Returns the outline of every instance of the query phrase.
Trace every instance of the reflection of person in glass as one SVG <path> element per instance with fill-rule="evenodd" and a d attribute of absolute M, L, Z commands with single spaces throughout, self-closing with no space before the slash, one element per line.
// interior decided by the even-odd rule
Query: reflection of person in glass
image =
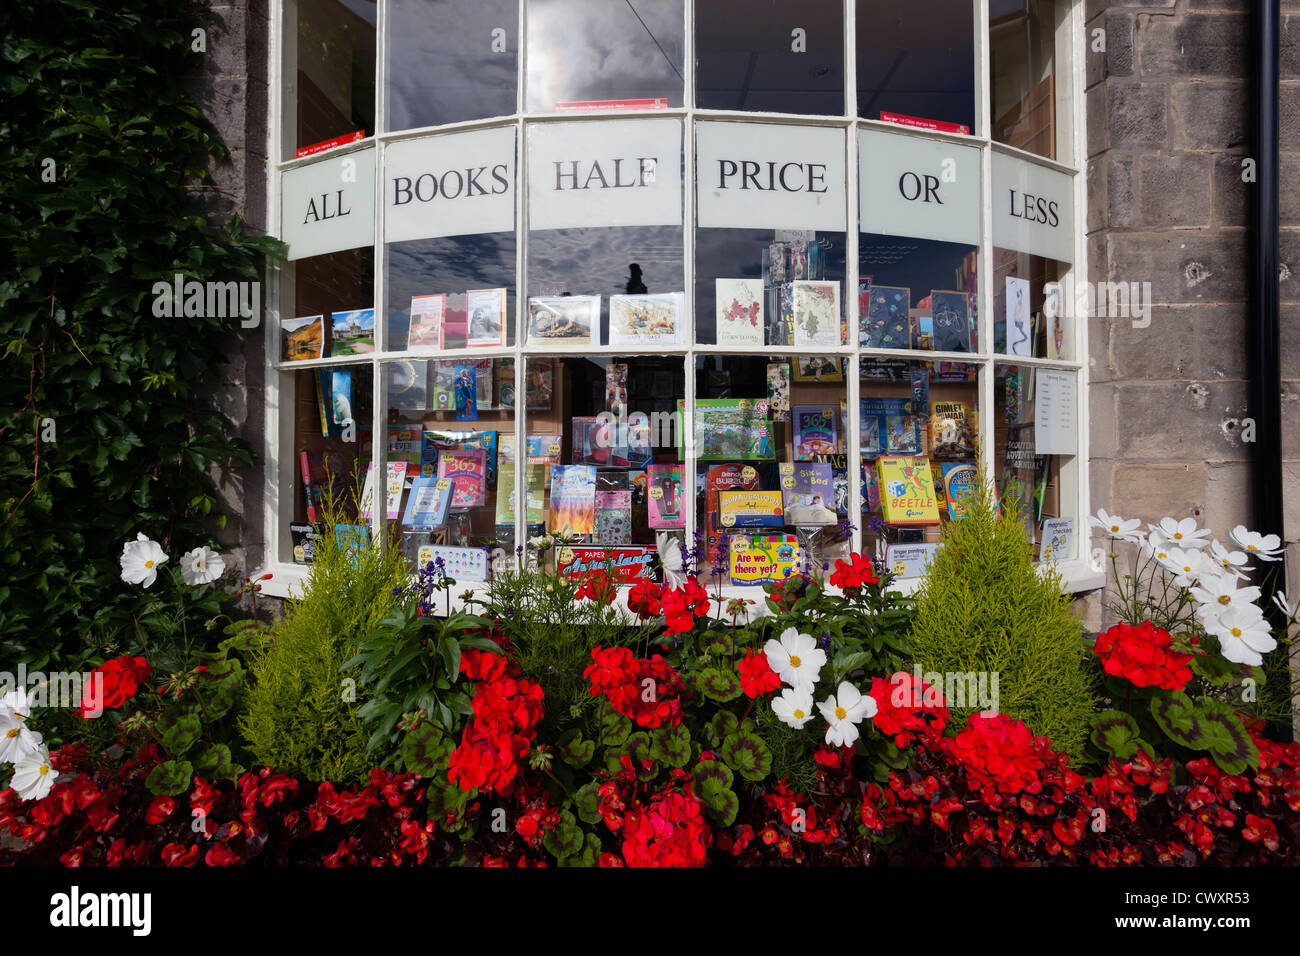
<path fill-rule="evenodd" d="M 641 266 L 637 263 L 630 263 L 629 268 L 630 275 L 625 290 L 626 294 L 645 294 L 649 291 L 643 280 Z"/>

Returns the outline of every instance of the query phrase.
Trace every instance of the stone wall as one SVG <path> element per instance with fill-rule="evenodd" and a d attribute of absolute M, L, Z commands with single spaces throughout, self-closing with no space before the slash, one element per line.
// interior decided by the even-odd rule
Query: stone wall
<path fill-rule="evenodd" d="M 209 162 L 212 185 L 199 193 L 199 203 L 214 222 L 224 223 L 237 214 L 252 232 L 265 232 L 268 177 L 267 138 L 269 107 L 268 64 L 269 15 L 267 0 L 246 0 L 242 2 L 213 2 L 205 19 L 206 52 L 196 58 L 197 68 L 186 84 L 230 153 L 229 160 Z M 248 442 L 260 458 L 262 453 L 265 375 L 263 327 L 241 330 L 223 359 L 222 384 L 214 399 L 235 426 L 232 436 Z M 260 459 L 252 468 L 213 473 L 221 506 L 229 517 L 227 527 L 219 534 L 229 561 L 243 574 L 253 572 L 264 559 L 262 512 L 263 467 Z M 263 281 L 263 304 L 267 292 Z"/>
<path fill-rule="evenodd" d="M 1251 131 L 1250 76 L 1253 61 L 1247 0 L 1167 0 L 1116 2 L 1086 0 L 1089 278 L 1093 281 L 1150 282 L 1153 304 L 1148 328 L 1136 328 L 1131 318 L 1090 319 L 1091 490 L 1094 506 L 1147 521 L 1166 515 L 1193 515 L 1222 537 L 1236 523 L 1255 527 L 1249 492 L 1251 448 L 1242 438 L 1247 406 L 1248 185 L 1241 176 Z M 1300 263 L 1300 205 L 1296 174 L 1300 160 L 1300 2 L 1283 2 L 1281 121 L 1281 275 L 1286 538 L 1293 545 L 1300 537 L 1300 283 L 1292 272 Z M 1105 52 L 1091 51 L 1096 29 L 1105 31 Z"/>

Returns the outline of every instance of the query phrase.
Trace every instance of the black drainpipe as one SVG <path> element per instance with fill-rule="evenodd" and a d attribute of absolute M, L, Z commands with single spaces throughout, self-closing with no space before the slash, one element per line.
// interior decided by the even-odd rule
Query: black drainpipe
<path fill-rule="evenodd" d="M 1248 320 L 1248 409 L 1256 424 L 1253 448 L 1252 486 L 1256 530 L 1263 534 L 1276 534 L 1285 542 L 1283 501 L 1279 303 L 1279 172 L 1278 141 L 1279 91 L 1279 0 L 1255 0 L 1251 29 L 1256 51 L 1254 133 L 1251 155 L 1256 161 L 1256 175 L 1251 204 L 1250 308 L 1253 315 Z M 1277 627 L 1281 617 L 1272 602 L 1272 592 L 1285 584 L 1285 562 L 1280 562 L 1262 584 L 1261 605 Z M 1289 688 L 1283 688 L 1278 703 L 1289 700 Z M 1279 731 L 1290 740 L 1290 723 Z"/>

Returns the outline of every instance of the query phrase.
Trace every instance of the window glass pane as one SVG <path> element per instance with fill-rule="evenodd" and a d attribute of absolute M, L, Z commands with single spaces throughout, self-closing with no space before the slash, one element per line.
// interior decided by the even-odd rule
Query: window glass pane
<path fill-rule="evenodd" d="M 860 361 L 859 444 L 861 459 L 863 550 L 877 555 L 901 579 L 918 577 L 939 541 L 943 525 L 961 514 L 960 493 L 973 482 L 977 468 L 980 430 L 977 365 L 954 362 L 921 362 L 898 359 L 865 357 Z M 921 480 L 913 486 L 908 469 L 914 467 Z"/>
<path fill-rule="evenodd" d="M 517 40 L 518 0 L 389 0 L 386 13 L 387 43 L 387 130 L 401 130 L 513 114 L 517 106 L 518 45 Z"/>
<path fill-rule="evenodd" d="M 992 139 L 1053 159 L 1068 159 L 1067 139 L 1060 125 L 1066 120 L 1064 89 L 1058 89 L 1057 62 L 1057 28 L 1065 22 L 1069 5 L 1048 0 L 991 0 L 989 10 L 989 33 L 991 68 Z M 1068 79 L 1062 76 L 1059 81 L 1064 85 Z"/>
<path fill-rule="evenodd" d="M 598 109 L 680 107 L 683 103 L 684 17 L 682 0 L 528 0 L 527 105 L 528 112 L 575 111 Z"/>
<path fill-rule="evenodd" d="M 485 580 L 492 562 L 514 557 L 513 469 L 517 458 L 514 446 L 515 364 L 513 360 L 469 357 L 458 359 L 416 359 L 384 364 L 388 410 L 386 445 L 387 520 L 400 531 L 405 553 L 414 566 L 441 558 L 456 581 Z"/>
<path fill-rule="evenodd" d="M 744 0 L 697 0 L 695 5 L 696 29 L 696 101 L 698 107 L 709 109 L 839 115 L 844 113 L 843 8 L 842 0 L 811 0 L 755 3 Z"/>
<path fill-rule="evenodd" d="M 751 588 L 758 601 L 764 581 L 781 581 L 790 573 L 811 573 L 822 577 L 823 565 L 848 552 L 852 539 L 846 429 L 844 359 L 833 356 L 744 356 L 697 356 L 696 361 L 696 400 L 693 408 L 696 467 L 697 562 L 700 573 L 711 583 Z"/>
<path fill-rule="evenodd" d="M 1077 396 L 1077 373 L 1027 366 L 1000 365 L 996 368 L 994 433 L 995 439 L 995 466 L 999 493 L 1018 502 L 1022 522 L 1035 545 L 1035 556 L 1041 561 L 1054 555 L 1061 561 L 1078 556 L 1080 531 L 1074 508 L 1075 457 L 1078 439 L 1073 423 Z"/>
<path fill-rule="evenodd" d="M 435 238 L 388 244 L 386 264 L 389 350 L 426 352 L 444 349 L 508 347 L 514 344 L 516 239 L 514 232 Z"/>
<path fill-rule="evenodd" d="M 326 510 L 332 498 L 336 524 L 349 526 L 341 531 L 368 539 L 370 522 L 362 499 L 371 462 L 373 436 L 372 367 L 368 364 L 342 364 L 283 372 L 280 385 L 292 398 L 293 455 L 280 463 L 282 487 L 294 492 L 282 502 L 287 519 L 279 530 L 281 559 L 297 564 L 309 564 L 313 560 L 316 536 L 326 522 Z"/>
<path fill-rule="evenodd" d="M 293 263 L 291 279 L 282 286 L 281 313 L 281 360 L 288 361 L 367 354 L 375 350 L 374 297 L 374 250 L 368 247 L 304 258 Z"/>
<path fill-rule="evenodd" d="M 839 346 L 844 340 L 845 233 L 787 230 L 698 229 L 696 236 L 696 342 L 734 347 L 786 346 L 815 348 Z"/>
<path fill-rule="evenodd" d="M 928 127 L 968 133 L 974 129 L 975 115 L 974 72 L 974 4 L 969 0 L 858 0 L 856 11 L 858 115 L 870 120 L 923 120 Z M 948 128 L 953 125 L 966 126 L 964 130 Z"/>
<path fill-rule="evenodd" d="M 527 519 L 529 536 L 563 534 L 572 540 L 547 557 L 561 574 L 581 575 L 584 570 L 612 570 L 623 585 L 638 577 L 658 573 L 658 537 L 661 531 L 679 540 L 684 529 L 682 455 L 676 436 L 677 399 L 684 395 L 684 370 L 682 358 L 610 355 L 595 357 L 527 357 L 526 423 L 531 459 L 527 479 L 532 509 Z"/>
<path fill-rule="evenodd" d="M 285 4 L 286 27 L 285 94 L 286 107 L 296 110 L 296 121 L 286 146 L 286 158 L 292 158 L 295 150 L 355 132 L 374 134 L 375 56 L 377 5 L 375 0 L 298 0 Z"/>
<path fill-rule="evenodd" d="M 1074 360 L 1071 323 L 1075 320 L 1068 309 L 1061 283 L 1069 271 L 1069 264 L 1021 252 L 994 248 L 993 273 L 993 309 L 994 351 L 1000 354 L 1068 360 Z"/>
<path fill-rule="evenodd" d="M 977 249 L 963 244 L 892 236 L 859 234 L 858 340 L 860 348 L 914 349 L 972 353 L 978 350 L 976 303 Z"/>

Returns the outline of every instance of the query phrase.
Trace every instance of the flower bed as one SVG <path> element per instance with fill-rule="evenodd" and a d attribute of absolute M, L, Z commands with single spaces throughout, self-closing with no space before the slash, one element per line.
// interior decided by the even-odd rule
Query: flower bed
<path fill-rule="evenodd" d="M 245 754 L 228 724 L 258 663 L 275 650 L 275 626 L 235 624 L 222 644 L 165 681 L 143 656 L 123 655 L 102 664 L 106 691 L 83 703 L 81 721 L 100 736 L 47 753 L 33 725 L 40 722 L 19 690 L 0 703 L 0 757 L 15 762 L 11 788 L 0 793 L 0 830 L 20 845 L 0 852 L 3 864 L 124 865 L 645 865 L 1256 865 L 1300 862 L 1300 746 L 1267 739 L 1262 708 L 1240 690 L 1267 676 L 1247 653 L 1268 650 L 1260 639 L 1232 635 L 1239 619 L 1204 610 L 1239 595 L 1203 564 L 1196 577 L 1161 563 L 1149 573 L 1173 591 L 1120 594 L 1142 620 L 1121 622 L 1097 636 L 1089 661 L 1100 698 L 1085 759 L 1073 760 L 1023 721 L 993 707 L 963 716 L 943 694 L 942 676 L 918 673 L 908 645 L 914 602 L 893 592 L 872 559 L 855 554 L 830 570 L 829 585 L 800 574 L 763 592 L 769 615 L 749 623 L 743 602 L 718 603 L 692 575 L 676 585 L 640 583 L 628 605 L 642 620 L 629 627 L 611 605 L 613 591 L 599 574 L 571 583 L 528 571 L 502 578 L 476 613 L 436 614 L 454 583 L 427 567 L 377 629 L 361 637 L 341 673 L 356 675 L 356 717 L 368 731 L 369 780 L 339 784 L 233 762 Z M 1168 542 L 1145 537 L 1145 548 L 1159 556 Z"/>

